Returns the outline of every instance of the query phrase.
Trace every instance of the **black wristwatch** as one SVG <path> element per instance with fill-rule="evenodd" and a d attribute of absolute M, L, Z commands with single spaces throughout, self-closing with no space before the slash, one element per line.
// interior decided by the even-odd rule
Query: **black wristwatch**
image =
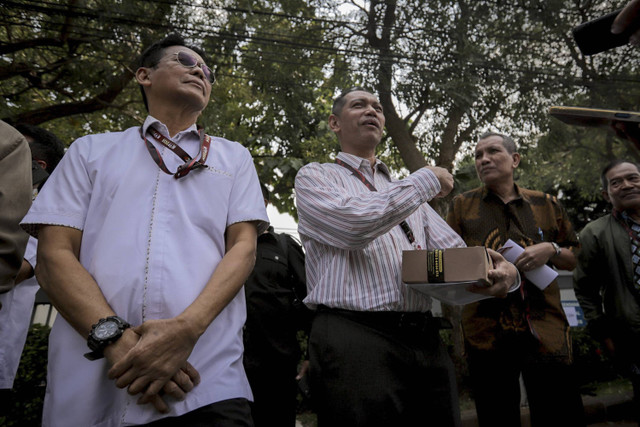
<path fill-rule="evenodd" d="M 108 316 L 110 317 L 100 319 L 97 323 L 93 325 L 87 340 L 87 345 L 92 351 L 83 355 L 90 360 L 97 360 L 104 357 L 103 353 L 106 346 L 118 340 L 122 335 L 125 329 L 129 328 L 131 325 L 120 317 L 116 316 Z"/>
<path fill-rule="evenodd" d="M 556 243 L 554 242 L 550 242 L 555 250 L 555 255 L 551 256 L 554 257 L 558 256 L 560 255 L 562 250 L 560 246 Z"/>

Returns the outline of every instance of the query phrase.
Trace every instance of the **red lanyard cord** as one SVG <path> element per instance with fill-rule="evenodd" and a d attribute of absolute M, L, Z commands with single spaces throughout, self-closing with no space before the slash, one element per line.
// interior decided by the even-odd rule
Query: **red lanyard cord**
<path fill-rule="evenodd" d="M 154 128 L 150 126 L 147 130 L 156 141 L 166 147 L 182 159 L 185 163 L 177 168 L 175 173 L 170 172 L 166 166 L 158 150 L 146 137 L 143 133 L 141 126 L 140 130 L 140 134 L 152 158 L 160 168 L 164 172 L 170 175 L 173 175 L 176 180 L 187 175 L 191 171 L 205 166 L 205 163 L 209 153 L 211 138 L 203 130 L 199 130 L 200 142 L 200 159 L 193 158 L 186 153 L 181 147 L 163 135 Z"/>
<path fill-rule="evenodd" d="M 335 161 L 338 165 L 342 166 L 351 171 L 355 177 L 359 179 L 370 191 L 377 191 L 374 185 L 368 181 L 364 175 L 358 170 L 354 168 L 350 165 L 341 160 L 336 158 Z M 414 242 L 416 242 L 415 237 L 412 230 L 407 222 L 404 220 L 399 224 L 411 244 L 418 249 L 421 247 Z"/>

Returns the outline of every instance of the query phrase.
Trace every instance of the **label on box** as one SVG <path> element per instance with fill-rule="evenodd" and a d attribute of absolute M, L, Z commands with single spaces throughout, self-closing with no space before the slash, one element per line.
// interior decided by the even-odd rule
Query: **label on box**
<path fill-rule="evenodd" d="M 427 253 L 427 261 L 428 283 L 437 283 L 444 282 L 444 250 L 440 249 L 429 251 Z"/>

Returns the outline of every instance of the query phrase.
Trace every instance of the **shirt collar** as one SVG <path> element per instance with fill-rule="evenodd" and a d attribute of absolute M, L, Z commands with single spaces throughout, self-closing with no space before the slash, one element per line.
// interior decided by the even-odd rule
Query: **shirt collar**
<path fill-rule="evenodd" d="M 347 153 L 340 151 L 337 156 L 338 158 L 356 169 L 361 170 L 365 170 L 370 167 L 370 163 L 368 159 L 365 159 L 355 155 Z M 389 177 L 390 177 L 390 173 L 387 165 L 377 158 L 376 157 L 375 168 Z"/>
<path fill-rule="evenodd" d="M 148 115 L 143 124 L 142 129 L 143 135 L 146 135 L 147 131 L 150 126 L 153 126 L 155 129 L 166 137 L 171 139 L 168 129 L 162 122 L 150 115 Z M 176 136 L 178 137 L 184 134 L 194 133 L 195 135 L 199 136 L 196 124 L 195 123 L 186 129 L 180 132 Z"/>
<path fill-rule="evenodd" d="M 263 241 L 261 240 L 270 239 L 277 240 L 273 226 L 269 225 L 268 229 L 263 233 L 258 236 L 258 240 Z"/>
<path fill-rule="evenodd" d="M 632 225 L 640 225 L 625 211 L 619 212 L 621 211 L 614 211 L 618 213 L 617 214 L 631 226 Z"/>
<path fill-rule="evenodd" d="M 514 182 L 514 186 L 517 197 L 513 200 L 519 200 L 521 199 L 527 202 L 530 202 L 529 197 L 525 194 L 524 194 L 520 191 L 520 187 L 515 183 Z M 482 190 L 482 196 L 483 200 L 486 200 L 489 196 L 494 197 L 499 200 L 501 199 L 487 187 L 483 185 Z"/>

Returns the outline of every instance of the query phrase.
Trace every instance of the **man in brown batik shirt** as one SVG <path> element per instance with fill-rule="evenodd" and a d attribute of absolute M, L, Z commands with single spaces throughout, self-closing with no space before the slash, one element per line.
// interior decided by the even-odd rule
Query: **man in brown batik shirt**
<path fill-rule="evenodd" d="M 555 280 L 543 290 L 527 280 L 523 280 L 521 288 L 502 299 L 494 298 L 467 305 L 463 309 L 462 320 L 472 384 L 480 426 L 520 426 L 520 397 L 519 378 L 522 373 L 528 398 L 533 426 L 563 425 L 569 426 L 584 425 L 582 400 L 571 374 L 571 342 L 568 322 L 561 305 L 558 284 Z M 578 245 L 576 235 L 564 209 L 553 196 L 519 187 L 515 184 L 513 174 L 520 162 L 515 143 L 509 136 L 495 133 L 487 133 L 481 136 L 475 151 L 476 170 L 483 186 L 459 195 L 454 199 L 446 221 L 461 236 L 468 246 L 484 246 L 496 250 L 501 248 L 509 238 L 526 249 L 514 262 L 524 278 L 527 272 L 546 264 L 551 264 L 560 269 L 573 270 L 576 260 L 571 248 Z"/>

